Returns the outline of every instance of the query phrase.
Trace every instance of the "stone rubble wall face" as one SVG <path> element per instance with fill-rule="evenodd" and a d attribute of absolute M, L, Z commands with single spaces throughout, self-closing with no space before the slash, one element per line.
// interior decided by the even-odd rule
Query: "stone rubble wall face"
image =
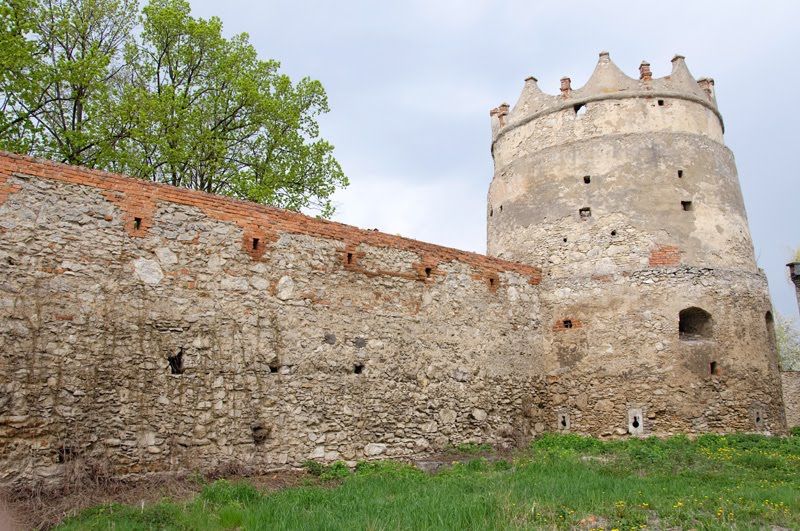
<path fill-rule="evenodd" d="M 546 375 L 554 384 L 548 388 L 552 427 L 558 414 L 568 412 L 572 431 L 601 436 L 625 436 L 627 412 L 634 408 L 644 411 L 644 435 L 688 433 L 752 431 L 784 433 L 785 425 L 776 352 L 770 338 L 765 316 L 770 307 L 765 280 L 762 275 L 683 267 L 648 269 L 604 278 L 543 279 L 540 300 L 543 322 L 551 324 L 549 333 L 545 331 Z M 693 306 L 701 307 L 713 316 L 713 336 L 708 339 L 681 339 L 678 326 L 680 310 Z M 761 411 L 762 424 L 756 425 L 754 420 L 755 411 Z M 566 319 L 572 323 L 571 329 L 560 326 Z M 711 362 L 715 362 L 715 374 L 711 373 Z"/>
<path fill-rule="evenodd" d="M 307 227 L 283 227 L 266 219 L 258 245 L 268 246 L 257 258 L 247 249 L 246 228 L 208 215 L 209 207 L 163 201 L 158 195 L 176 190 L 133 182 L 148 194 L 110 195 L 109 190 L 124 181 L 112 178 L 80 185 L 79 176 L 51 172 L 54 167 L 0 159 L 4 186 L 15 187 L 0 209 L 0 484 L 56 480 L 65 472 L 65 458 L 102 462 L 115 474 L 207 469 L 233 462 L 260 469 L 299 465 L 307 459 L 346 460 L 424 455 L 447 446 L 471 441 L 503 446 L 522 444 L 531 437 L 539 414 L 530 404 L 543 401 L 538 269 L 340 226 L 340 238 L 320 237 L 318 225 L 334 225 L 301 216 Z M 183 374 L 171 374 L 168 356 L 182 355 Z M 218 207 L 231 201 L 214 198 Z"/>
<path fill-rule="evenodd" d="M 800 426 L 800 371 L 783 371 L 781 375 L 783 395 L 783 399 L 785 404 L 787 428 L 791 428 Z"/>

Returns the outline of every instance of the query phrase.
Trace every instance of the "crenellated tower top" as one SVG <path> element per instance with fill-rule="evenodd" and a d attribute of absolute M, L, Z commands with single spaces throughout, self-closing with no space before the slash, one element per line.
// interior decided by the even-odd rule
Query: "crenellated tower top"
<path fill-rule="evenodd" d="M 670 255 L 670 263 L 706 267 L 740 268 L 749 271 L 757 270 L 732 153 L 724 144 L 722 118 L 717 107 L 712 78 L 694 79 L 681 55 L 674 56 L 670 75 L 654 78 L 649 62 L 640 63 L 638 79 L 627 76 L 612 62 L 607 52 L 601 52 L 595 69 L 585 85 L 575 88 L 570 77 L 561 77 L 559 94 L 545 94 L 534 77 L 527 78 L 522 93 L 513 108 L 505 103 L 492 111 L 494 175 L 489 195 L 487 248 L 490 255 L 548 266 L 551 275 L 604 275 L 637 270 L 660 260 L 657 249 L 681 249 Z"/>
<path fill-rule="evenodd" d="M 720 127 L 724 129 L 722 117 L 718 110 L 714 92 L 714 80 L 710 78 L 695 79 L 688 69 L 683 56 L 677 54 L 672 60 L 672 70 L 669 75 L 659 78 L 653 78 L 649 62 L 643 61 L 639 67 L 639 79 L 629 78 L 610 58 L 609 52 L 600 52 L 598 62 L 591 76 L 583 87 L 572 89 L 570 77 L 561 78 L 560 93 L 556 95 L 547 94 L 539 88 L 536 77 L 527 77 L 522 93 L 512 109 L 505 103 L 490 111 L 494 141 L 511 130 L 543 116 L 572 108 L 576 113 L 588 103 L 602 101 L 634 98 L 683 100 L 699 104 L 711 110 L 718 118 Z"/>

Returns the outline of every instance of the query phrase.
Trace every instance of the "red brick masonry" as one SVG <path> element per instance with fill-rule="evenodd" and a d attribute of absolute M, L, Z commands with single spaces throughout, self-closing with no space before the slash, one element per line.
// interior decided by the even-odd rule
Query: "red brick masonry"
<path fill-rule="evenodd" d="M 680 248 L 673 246 L 662 245 L 651 251 L 649 259 L 649 264 L 651 267 L 660 266 L 675 266 L 680 264 Z"/>

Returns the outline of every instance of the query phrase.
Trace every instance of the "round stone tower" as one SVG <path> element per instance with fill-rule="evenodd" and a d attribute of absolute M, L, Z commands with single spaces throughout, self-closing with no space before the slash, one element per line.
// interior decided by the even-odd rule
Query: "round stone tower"
<path fill-rule="evenodd" d="M 569 78 L 562 78 L 560 95 L 545 95 L 530 76 L 514 109 L 505 104 L 491 111 L 495 172 L 488 198 L 488 254 L 543 267 L 541 356 L 547 369 L 550 403 L 538 405 L 549 426 L 543 427 L 605 435 L 718 431 L 784 431 L 785 425 L 767 280 L 756 264 L 733 155 L 723 142 L 724 125 L 715 100 L 713 79 L 694 80 L 681 56 L 674 57 L 671 75 L 653 80 L 648 62 L 641 63 L 639 80 L 626 76 L 603 52 L 589 82 L 574 91 Z"/>

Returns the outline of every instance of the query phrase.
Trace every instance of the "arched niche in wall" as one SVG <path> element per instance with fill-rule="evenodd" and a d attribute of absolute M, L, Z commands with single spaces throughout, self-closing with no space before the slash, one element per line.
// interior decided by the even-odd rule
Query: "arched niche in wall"
<path fill-rule="evenodd" d="M 693 340 L 710 339 L 713 337 L 713 326 L 712 317 L 710 313 L 698 307 L 691 307 L 683 309 L 679 313 L 679 333 L 680 339 L 689 341 Z"/>
<path fill-rule="evenodd" d="M 775 352 L 777 348 L 777 343 L 776 339 L 775 326 L 773 315 L 771 311 L 767 311 L 765 314 L 765 324 L 767 333 L 768 343 L 769 348 L 771 352 Z"/>

